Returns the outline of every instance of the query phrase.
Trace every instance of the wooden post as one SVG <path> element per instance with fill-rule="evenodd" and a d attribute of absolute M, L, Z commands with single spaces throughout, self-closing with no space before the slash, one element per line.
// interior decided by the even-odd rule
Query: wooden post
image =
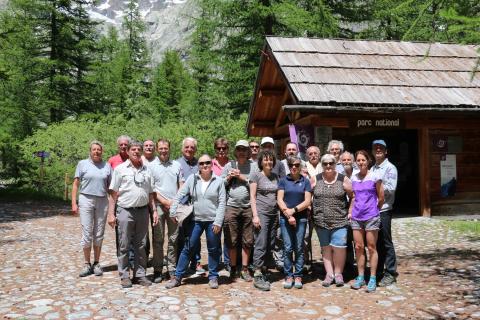
<path fill-rule="evenodd" d="M 429 132 L 428 128 L 418 128 L 419 145 L 418 143 L 419 151 L 419 191 L 420 195 L 419 199 L 420 209 L 420 214 L 425 217 L 431 217 L 431 210 L 430 187 L 430 169 L 431 165 L 430 152 L 430 143 Z"/>
<path fill-rule="evenodd" d="M 66 201 L 68 200 L 69 190 L 69 180 L 68 173 L 65 173 L 64 184 L 64 200 Z"/>

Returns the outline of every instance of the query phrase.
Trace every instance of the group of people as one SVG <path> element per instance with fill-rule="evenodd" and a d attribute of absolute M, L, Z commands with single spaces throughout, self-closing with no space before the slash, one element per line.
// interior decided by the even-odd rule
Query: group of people
<path fill-rule="evenodd" d="M 312 146 L 306 150 L 306 161 L 301 160 L 296 143 L 287 143 L 284 160 L 277 159 L 274 142 L 271 137 L 264 137 L 261 142 L 240 140 L 234 146 L 234 159 L 229 158 L 229 141 L 223 137 L 214 141 L 215 157 L 205 154 L 196 159 L 197 141 L 189 136 L 182 141 L 182 156 L 176 160 L 170 159 L 170 143 L 167 139 L 147 140 L 142 143 L 134 141 L 127 136 L 120 136 L 117 140 L 119 153 L 106 161 L 102 159 L 103 145 L 95 140 L 90 145 L 90 157 L 78 163 L 72 190 L 72 211 L 80 216 L 85 264 L 79 275 L 83 277 L 93 274 L 101 276 L 103 272 L 99 261 L 106 223 L 115 228 L 119 275 L 122 287 L 129 288 L 134 283 L 148 287 L 152 282 L 145 276 L 150 248 L 153 254 L 153 282 L 158 283 L 167 278 L 166 288 L 179 287 L 188 272 L 206 273 L 201 264 L 201 236 L 205 231 L 208 256 L 208 276 L 210 288 L 217 288 L 221 259 L 233 282 L 239 278 L 253 283 L 254 287 L 266 291 L 271 290 L 266 272 L 268 268 L 281 266 L 285 277 L 283 287 L 302 289 L 305 261 L 314 228 L 318 236 L 326 275 L 322 282 L 323 286 L 344 286 L 343 271 L 347 255 L 348 235 L 353 229 L 353 235 L 358 275 L 351 285 L 352 290 L 365 287 L 368 292 L 375 291 L 377 286 L 388 286 L 397 280 L 396 259 L 391 233 L 392 209 L 397 181 L 397 169 L 387 158 L 387 143 L 383 140 L 373 140 L 371 154 L 364 150 L 357 151 L 354 155 L 344 150 L 343 142 L 331 140 L 324 156 L 318 147 Z M 366 276 L 366 247 L 368 251 L 370 274 Z M 166 255 L 164 249 L 164 238 L 168 241 Z M 149 225 L 152 229 L 151 247 L 149 236 Z M 91 263 L 91 246 L 95 260 Z"/>

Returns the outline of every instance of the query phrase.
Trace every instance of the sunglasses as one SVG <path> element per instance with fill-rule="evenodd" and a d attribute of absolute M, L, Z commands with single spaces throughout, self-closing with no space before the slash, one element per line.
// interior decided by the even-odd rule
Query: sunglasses
<path fill-rule="evenodd" d="M 322 165 L 325 166 L 334 166 L 335 164 L 335 162 L 323 162 Z"/>
<path fill-rule="evenodd" d="M 245 152 L 248 151 L 248 148 L 244 147 L 237 147 L 236 150 L 241 152 Z"/>
<path fill-rule="evenodd" d="M 299 163 L 296 163 L 292 164 L 288 164 L 288 165 L 291 169 L 292 167 L 299 168 L 301 164 Z"/>
<path fill-rule="evenodd" d="M 145 183 L 145 175 L 143 173 L 137 172 L 134 175 L 134 181 L 136 185 L 141 185 L 144 181 Z"/>
<path fill-rule="evenodd" d="M 250 144 L 250 148 L 253 149 L 259 149 L 260 147 L 261 146 L 251 145 Z"/>
<path fill-rule="evenodd" d="M 198 165 L 201 166 L 208 165 L 206 166 L 211 165 L 211 161 L 205 161 L 203 162 L 198 162 Z"/>
<path fill-rule="evenodd" d="M 228 150 L 228 147 L 216 147 L 215 149 L 219 151 L 223 151 Z"/>

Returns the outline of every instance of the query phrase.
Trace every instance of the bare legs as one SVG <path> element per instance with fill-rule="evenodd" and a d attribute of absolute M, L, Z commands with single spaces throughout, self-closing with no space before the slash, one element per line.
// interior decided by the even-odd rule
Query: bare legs
<path fill-rule="evenodd" d="M 346 248 L 341 248 L 329 246 L 323 246 L 322 249 L 322 256 L 326 273 L 327 275 L 342 274 L 344 268 L 346 257 Z"/>
<path fill-rule="evenodd" d="M 370 261 L 370 276 L 376 276 L 376 272 L 378 261 L 378 256 L 376 248 L 376 244 L 378 236 L 378 230 L 370 230 L 366 231 L 362 229 L 354 229 L 353 233 L 355 244 L 355 251 L 357 259 L 357 264 L 358 272 L 359 276 L 364 276 L 365 272 L 366 257 L 365 256 L 365 239 L 368 248 Z"/>

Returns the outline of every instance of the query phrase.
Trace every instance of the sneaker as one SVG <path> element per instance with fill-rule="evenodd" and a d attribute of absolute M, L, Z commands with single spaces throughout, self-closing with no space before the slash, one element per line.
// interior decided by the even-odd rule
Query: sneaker
<path fill-rule="evenodd" d="M 254 287 L 260 290 L 265 291 L 270 291 L 270 284 L 269 282 L 265 280 L 265 276 L 262 274 L 254 276 L 254 282 L 253 280 Z"/>
<path fill-rule="evenodd" d="M 133 283 L 143 286 L 147 287 L 152 285 L 152 282 L 145 277 L 138 277 L 140 278 L 135 278 L 133 279 Z"/>
<path fill-rule="evenodd" d="M 354 282 L 351 286 L 352 289 L 357 290 L 366 285 L 365 284 L 364 276 L 357 276 L 354 281 Z"/>
<path fill-rule="evenodd" d="M 297 289 L 301 289 L 303 288 L 302 279 L 301 277 L 295 277 L 294 286 Z"/>
<path fill-rule="evenodd" d="M 322 286 L 327 287 L 328 287 L 333 284 L 333 283 L 335 280 L 334 276 L 332 275 L 334 274 L 327 274 L 325 278 L 322 282 Z"/>
<path fill-rule="evenodd" d="M 396 282 L 396 280 L 394 276 L 387 272 L 386 272 L 383 277 L 381 281 L 379 282 L 378 286 L 381 287 L 385 287 L 391 285 Z"/>
<path fill-rule="evenodd" d="M 291 289 L 293 286 L 293 278 L 291 277 L 287 277 L 284 282 L 283 285 L 284 289 Z"/>
<path fill-rule="evenodd" d="M 335 277 L 335 283 L 337 287 L 340 287 L 344 286 L 344 280 L 342 274 L 336 274 Z"/>
<path fill-rule="evenodd" d="M 197 275 L 205 275 L 206 273 L 206 271 L 202 266 L 200 262 L 198 262 L 196 266 L 195 273 Z"/>
<path fill-rule="evenodd" d="M 218 289 L 219 285 L 218 283 L 218 279 L 217 278 L 213 278 L 209 280 L 209 287 L 212 289 Z"/>
<path fill-rule="evenodd" d="M 100 262 L 94 262 L 92 269 L 93 269 L 93 274 L 94 272 L 95 276 L 102 276 L 103 274 L 103 270 L 100 264 L 98 263 Z"/>
<path fill-rule="evenodd" d="M 232 269 L 232 267 L 228 264 L 227 263 L 224 267 L 225 270 L 230 273 Z"/>
<path fill-rule="evenodd" d="M 253 280 L 252 276 L 251 276 L 249 271 L 248 270 L 247 268 L 246 270 L 242 270 L 240 274 L 241 279 L 242 279 L 247 282 L 252 282 Z"/>
<path fill-rule="evenodd" d="M 93 270 L 92 271 L 92 267 L 90 263 L 85 263 L 83 268 L 79 274 L 79 277 L 85 277 L 91 275 Z"/>
<path fill-rule="evenodd" d="M 372 292 L 376 291 L 376 285 L 377 287 L 376 281 L 376 277 L 374 276 L 370 276 L 370 277 L 367 287 L 366 291 L 368 292 Z"/>
<path fill-rule="evenodd" d="M 121 280 L 121 287 L 124 288 L 130 288 L 132 287 L 132 283 L 130 279 L 128 278 L 124 278 L 122 279 Z"/>
<path fill-rule="evenodd" d="M 163 281 L 163 277 L 161 272 L 159 271 L 154 271 L 153 278 L 153 282 L 156 283 L 161 283 Z"/>
<path fill-rule="evenodd" d="M 181 279 L 180 279 L 175 276 L 173 276 L 167 283 L 165 286 L 166 289 L 171 289 L 177 287 L 181 285 Z"/>

